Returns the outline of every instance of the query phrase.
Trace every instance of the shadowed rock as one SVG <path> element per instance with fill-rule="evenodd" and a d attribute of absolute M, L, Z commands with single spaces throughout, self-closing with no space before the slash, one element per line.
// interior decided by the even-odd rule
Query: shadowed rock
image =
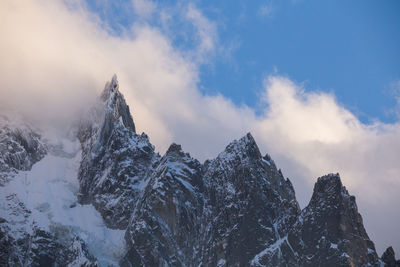
<path fill-rule="evenodd" d="M 106 86 L 97 105 L 91 108 L 81 123 L 78 134 L 79 139 L 82 145 L 82 161 L 80 166 L 78 179 L 80 183 L 79 200 L 82 204 L 92 204 L 100 212 L 108 227 L 112 228 L 125 229 L 132 213 L 137 199 L 143 189 L 147 174 L 151 169 L 153 162 L 157 160 L 158 155 L 154 153 L 154 146 L 150 144 L 148 137 L 144 134 L 138 136 L 135 132 L 135 126 L 128 107 L 123 96 L 119 91 L 118 83 L 115 75 Z"/>
<path fill-rule="evenodd" d="M 387 267 L 400 267 L 400 260 L 396 260 L 395 257 L 395 253 L 392 247 L 391 246 L 387 248 L 384 253 L 383 253 L 381 258 L 384 263 L 384 266 Z"/>
<path fill-rule="evenodd" d="M 330 174 L 319 178 L 314 187 L 313 195 L 309 204 L 302 212 L 289 236 L 289 240 L 294 250 L 300 255 L 299 262 L 301 266 L 379 266 L 379 260 L 373 243 L 369 238 L 364 228 L 362 218 L 358 211 L 354 195 L 351 196 L 341 182 L 339 174 Z"/>

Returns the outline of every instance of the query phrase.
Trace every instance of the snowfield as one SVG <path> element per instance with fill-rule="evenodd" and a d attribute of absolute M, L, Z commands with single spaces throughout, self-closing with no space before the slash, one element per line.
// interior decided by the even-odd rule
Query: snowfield
<path fill-rule="evenodd" d="M 80 205 L 77 201 L 77 194 L 79 187 L 77 177 L 81 156 L 81 150 L 70 151 L 80 145 L 77 140 L 75 144 L 68 141 L 67 151 L 52 151 L 32 167 L 32 171 L 21 171 L 7 184 L 0 188 L 0 212 L 12 228 L 13 236 L 17 237 L 24 232 L 31 233 L 33 224 L 44 230 L 51 232 L 61 227 L 68 230 L 71 234 L 79 236 L 88 246 L 89 252 L 97 259 L 100 266 L 117 265 L 119 260 L 125 252 L 124 230 L 113 230 L 106 227 L 101 216 L 92 205 Z M 18 212 L 21 208 L 21 204 L 32 213 L 27 216 L 22 212 Z"/>

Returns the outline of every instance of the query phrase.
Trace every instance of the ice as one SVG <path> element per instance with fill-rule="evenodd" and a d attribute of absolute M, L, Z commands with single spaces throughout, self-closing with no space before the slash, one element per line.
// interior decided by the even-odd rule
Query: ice
<path fill-rule="evenodd" d="M 117 265 L 124 252 L 124 231 L 108 229 L 105 225 L 101 216 L 92 205 L 81 205 L 77 203 L 77 194 L 79 187 L 77 176 L 81 155 L 80 151 L 76 151 L 77 145 L 68 139 L 65 143 L 64 149 L 68 150 L 68 154 L 74 153 L 74 157 L 68 157 L 58 156 L 50 153 L 32 167 L 32 171 L 20 172 L 5 186 L 0 188 L 0 197 L 1 203 L 0 208 L 1 216 L 10 222 L 14 222 L 12 231 L 17 232 L 21 230 L 21 226 L 27 232 L 32 231 L 28 228 L 34 224 L 43 229 L 49 231 L 55 227 L 64 227 L 69 230 L 71 234 L 79 236 L 88 246 L 89 252 L 95 256 L 101 266 Z M 19 201 L 31 212 L 28 218 L 24 218 L 23 213 L 15 210 L 12 201 Z M 28 223 L 24 222 L 24 219 L 28 219 Z"/>

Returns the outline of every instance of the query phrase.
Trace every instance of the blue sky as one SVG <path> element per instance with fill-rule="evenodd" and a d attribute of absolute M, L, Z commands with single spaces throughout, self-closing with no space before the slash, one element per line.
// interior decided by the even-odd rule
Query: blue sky
<path fill-rule="evenodd" d="M 264 77 L 270 74 L 277 74 L 285 76 L 298 83 L 303 83 L 307 90 L 315 90 L 333 93 L 339 102 L 354 113 L 362 122 L 369 123 L 377 119 L 383 122 L 393 122 L 397 120 L 394 110 L 399 92 L 393 84 L 400 80 L 400 1 L 318 1 L 314 0 L 270 1 L 224 1 L 193 1 L 193 5 L 217 26 L 218 47 L 212 59 L 200 65 L 199 89 L 205 94 L 214 95 L 219 93 L 231 99 L 237 104 L 246 104 L 256 109 Z M 144 20 L 131 11 L 132 2 L 126 0 L 113 2 L 95 1 L 88 1 L 90 8 L 102 17 L 114 30 L 116 34 L 120 34 L 123 28 L 128 28 L 135 22 Z M 170 36 L 174 46 L 180 49 L 191 49 L 195 42 L 190 32 L 194 29 L 177 16 L 172 21 L 175 30 Z M 188 2 L 178 1 L 172 2 L 154 1 L 158 6 L 171 7 L 186 6 Z M 147 18 L 146 23 L 163 28 L 159 16 Z M 173 7 L 170 15 L 175 16 Z"/>

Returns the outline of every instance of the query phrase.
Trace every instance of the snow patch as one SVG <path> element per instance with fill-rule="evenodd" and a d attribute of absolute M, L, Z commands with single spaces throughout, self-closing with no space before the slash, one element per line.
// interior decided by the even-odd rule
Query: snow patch
<path fill-rule="evenodd" d="M 264 159 L 261 160 L 269 166 L 271 166 L 271 163 L 268 161 Z"/>
<path fill-rule="evenodd" d="M 338 245 L 333 243 L 331 243 L 330 248 L 334 249 L 338 249 Z"/>
<path fill-rule="evenodd" d="M 89 252 L 98 259 L 100 266 L 117 265 L 124 252 L 124 230 L 113 230 L 106 227 L 100 214 L 90 205 L 81 205 L 77 203 L 77 194 L 79 187 L 77 176 L 82 153 L 78 152 L 72 158 L 53 155 L 49 154 L 33 166 L 31 171 L 20 172 L 5 186 L 0 188 L 0 210 L 1 216 L 8 221 L 14 237 L 23 231 L 30 233 L 32 224 L 50 232 L 56 228 L 63 227 L 74 235 L 78 235 L 88 246 Z M 69 143 L 63 146 L 70 153 L 76 148 L 76 144 Z M 32 212 L 23 212 L 24 208 Z"/>

